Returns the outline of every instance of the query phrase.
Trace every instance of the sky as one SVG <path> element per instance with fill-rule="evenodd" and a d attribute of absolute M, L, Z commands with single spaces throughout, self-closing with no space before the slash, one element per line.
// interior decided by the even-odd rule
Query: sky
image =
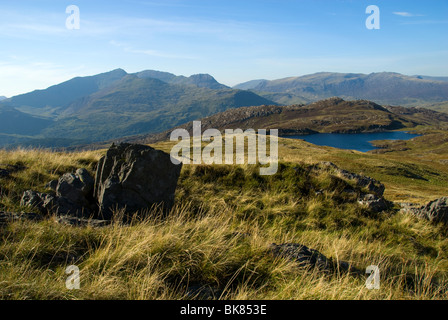
<path fill-rule="evenodd" d="M 448 76 L 448 0 L 239 0 L 88 0 L 0 0 L 0 95 L 9 97 L 38 89 L 42 89 L 78 76 L 88 76 L 120 68 L 130 73 L 146 70 L 159 70 L 187 76 L 200 73 L 208 73 L 224 84 L 231 86 L 254 79 L 276 79 L 320 72 L 367 73 L 388 71 L 412 75 Z M 365 13 L 370 4 L 379 8 L 379 29 L 366 28 L 366 22 L 373 12 Z M 73 25 L 73 11 L 65 11 L 70 4 L 79 8 L 79 29 L 66 28 Z"/>

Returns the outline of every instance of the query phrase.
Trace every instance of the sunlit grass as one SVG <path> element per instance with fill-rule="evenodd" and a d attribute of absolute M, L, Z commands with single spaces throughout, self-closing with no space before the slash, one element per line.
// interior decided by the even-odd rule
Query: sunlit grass
<path fill-rule="evenodd" d="M 278 174 L 260 177 L 258 165 L 184 165 L 176 193 L 176 205 L 166 218 L 155 209 L 149 210 L 144 217 L 125 225 L 117 219 L 112 225 L 101 228 L 64 226 L 51 219 L 40 222 L 19 221 L 0 227 L 0 299 L 7 299 L 320 299 L 448 299 L 448 240 L 446 226 L 434 224 L 394 210 L 372 215 L 341 191 L 341 186 L 351 183 L 323 169 L 310 169 L 309 165 L 321 161 L 331 161 L 343 168 L 379 179 L 386 184 L 386 197 L 390 200 L 431 199 L 447 193 L 448 182 L 446 169 L 413 155 L 401 158 L 396 154 L 368 154 L 317 147 L 301 141 L 280 139 L 280 161 Z M 31 210 L 19 206 L 21 194 L 28 189 L 44 191 L 47 182 L 80 167 L 87 168 L 93 175 L 97 161 L 105 150 L 73 153 L 20 149 L 13 151 L 0 151 L 0 166 L 17 165 L 20 169 L 1 179 L 0 211 Z M 315 269 L 299 268 L 296 263 L 272 255 L 268 249 L 272 243 L 299 243 L 319 251 L 333 262 L 346 261 L 361 272 L 355 275 L 336 270 L 325 274 Z M 381 271 L 381 290 L 367 290 L 365 283 L 367 276 L 363 273 L 368 265 L 378 265 Z M 73 264 L 78 265 L 81 273 L 81 290 L 67 290 L 65 268 Z M 428 180 L 417 180 L 396 175 L 405 169 Z M 174 143 L 164 142 L 155 146 L 168 152 Z M 209 295 L 201 295 L 200 287 L 207 288 Z M 439 180 L 426 179 L 433 175 Z"/>

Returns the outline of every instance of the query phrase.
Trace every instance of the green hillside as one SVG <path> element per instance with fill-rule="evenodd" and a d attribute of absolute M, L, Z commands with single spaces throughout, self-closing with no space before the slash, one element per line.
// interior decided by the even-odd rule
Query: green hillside
<path fill-rule="evenodd" d="M 49 147 L 65 147 L 82 143 L 87 143 L 125 137 L 131 135 L 159 132 L 184 123 L 230 109 L 245 106 L 272 104 L 275 103 L 248 91 L 232 89 L 220 84 L 211 76 L 202 74 L 189 77 L 177 76 L 167 73 L 152 71 L 146 71 L 139 74 L 129 75 L 123 70 L 119 69 L 108 73 L 90 77 L 76 78 L 50 88 L 11 98 L 0 105 L 11 111 L 3 114 L 2 120 L 6 125 L 0 128 L 0 145 L 25 145 Z M 23 119 L 22 124 L 14 125 L 19 114 Z M 41 116 L 49 118 L 42 121 Z M 158 77 L 164 81 L 151 77 Z"/>

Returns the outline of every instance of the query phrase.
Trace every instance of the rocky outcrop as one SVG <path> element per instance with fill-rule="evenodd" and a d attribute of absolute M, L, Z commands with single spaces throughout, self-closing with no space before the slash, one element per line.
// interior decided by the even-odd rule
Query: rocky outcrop
<path fill-rule="evenodd" d="M 154 149 L 148 146 L 123 143 L 117 146 L 113 145 L 99 162 L 96 175 L 94 194 L 98 202 L 100 212 L 99 216 L 104 219 L 111 219 L 115 209 L 126 209 L 126 211 L 131 213 L 150 208 L 154 205 L 159 205 L 166 209 L 172 208 L 175 192 L 182 165 L 174 165 L 171 161 L 170 155 L 162 151 Z"/>
<path fill-rule="evenodd" d="M 86 169 L 78 169 L 75 174 L 69 173 L 65 174 L 58 180 L 57 184 L 51 182 L 52 186 L 56 185 L 55 189 L 55 195 L 44 193 L 39 193 L 32 190 L 25 191 L 21 200 L 21 206 L 32 207 L 36 208 L 43 214 L 53 213 L 60 214 L 68 214 L 80 217 L 90 217 L 95 211 L 95 206 L 93 198 L 93 191 L 94 181 Z"/>
<path fill-rule="evenodd" d="M 406 211 L 418 217 L 431 221 L 435 223 L 439 223 L 441 222 L 448 225 L 448 197 L 442 197 L 442 198 L 432 201 L 425 205 L 419 208 L 408 208 Z"/>
<path fill-rule="evenodd" d="M 380 197 L 384 196 L 383 195 L 385 190 L 385 186 L 380 182 L 370 177 L 365 176 L 342 169 L 338 167 L 332 162 L 321 162 L 320 164 L 329 168 L 334 169 L 335 173 L 341 176 L 346 179 L 355 181 L 357 186 L 361 188 L 365 188 L 369 193 L 373 193 Z"/>
<path fill-rule="evenodd" d="M 322 162 L 319 164 L 323 167 L 331 170 L 334 174 L 339 176 L 345 179 L 353 181 L 357 189 L 358 187 L 363 192 L 359 192 L 358 203 L 363 206 L 368 210 L 373 213 L 379 213 L 383 211 L 387 210 L 392 207 L 393 204 L 389 201 L 388 201 L 383 197 L 385 190 L 385 186 L 380 182 L 370 177 L 365 176 L 355 173 L 350 172 L 340 168 L 331 162 Z M 353 189 L 352 192 L 356 192 Z"/>
<path fill-rule="evenodd" d="M 175 192 L 182 165 L 174 165 L 169 154 L 143 145 L 121 144 L 117 146 L 113 145 L 99 162 L 96 173 L 97 178 L 93 179 L 86 169 L 79 169 L 74 173 L 67 173 L 58 179 L 50 182 L 45 186 L 53 193 L 41 193 L 31 190 L 25 191 L 21 200 L 21 205 L 36 208 L 43 215 L 51 214 L 64 215 L 64 223 L 74 225 L 84 225 L 85 221 L 80 219 L 93 217 L 111 220 L 116 209 L 123 209 L 127 212 L 132 213 L 151 208 L 154 204 L 169 210 L 173 205 Z"/>

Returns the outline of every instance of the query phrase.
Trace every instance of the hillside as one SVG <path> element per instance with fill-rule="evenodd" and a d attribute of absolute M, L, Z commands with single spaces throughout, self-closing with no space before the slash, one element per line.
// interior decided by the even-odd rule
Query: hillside
<path fill-rule="evenodd" d="M 216 128 L 220 130 L 229 129 L 279 129 L 280 136 L 308 134 L 317 132 L 324 133 L 351 133 L 393 130 L 415 127 L 419 125 L 437 125 L 441 123 L 448 123 L 448 115 L 423 108 L 383 107 L 372 102 L 363 100 L 353 101 L 345 101 L 339 98 L 333 98 L 305 105 L 246 107 L 230 110 L 202 119 L 202 129 Z M 135 137 L 129 141 L 138 141 L 150 143 L 169 139 L 172 130 L 160 134 L 141 137 Z M 192 131 L 192 122 L 179 127 Z"/>
<path fill-rule="evenodd" d="M 112 71 L 94 76 L 84 77 L 77 77 L 68 81 L 50 87 L 44 90 L 38 90 L 13 97 L 2 103 L 23 110 L 41 109 L 45 108 L 52 109 L 56 111 L 62 110 L 75 101 L 109 86 L 122 79 L 127 73 L 122 69 L 118 69 Z M 34 110 L 34 112 L 40 112 L 43 110 Z"/>
<path fill-rule="evenodd" d="M 436 224 L 401 210 L 399 203 L 413 202 L 424 204 L 448 193 L 448 167 L 442 161 L 448 159 L 447 131 L 433 131 L 429 135 L 407 142 L 407 150 L 368 154 L 325 147 L 317 147 L 300 140 L 280 139 L 279 147 L 280 163 L 277 175 L 260 177 L 257 165 L 187 165 L 183 167 L 176 192 L 176 207 L 164 218 L 156 209 L 145 212 L 146 216 L 125 224 L 118 218 L 108 226 L 75 226 L 59 220 L 53 216 L 39 218 L 31 209 L 20 206 L 20 196 L 29 188 L 48 193 L 47 182 L 82 167 L 93 174 L 100 158 L 106 150 L 73 153 L 30 150 L 0 151 L 1 186 L 0 211 L 0 256 L 0 299 L 46 299 L 69 300 L 89 299 L 194 300 L 220 299 L 229 300 L 327 299 L 332 300 L 407 300 L 448 299 L 448 249 L 447 226 L 442 223 Z M 357 194 L 363 191 L 351 180 L 334 171 L 328 161 L 335 163 L 339 168 L 372 177 L 385 184 L 385 198 L 396 203 L 384 212 L 374 213 L 356 201 Z M 301 244 L 324 256 L 332 268 L 324 271 L 311 264 L 304 266 L 286 256 L 273 255 L 272 247 L 276 244 Z M 367 290 L 365 268 L 376 264 L 381 269 L 381 286 L 379 290 Z M 81 290 L 67 290 L 65 269 L 70 265 L 78 266 L 81 273 Z M 168 152 L 175 143 L 163 142 L 152 146 Z M 9 222 L 7 212 L 23 212 L 28 212 Z M 353 272 L 347 272 L 347 266 L 352 267 Z M 26 220 L 27 215 L 35 220 Z"/>
<path fill-rule="evenodd" d="M 273 102 L 248 91 L 232 89 L 222 85 L 209 75 L 194 75 L 188 78 L 161 72 L 147 71 L 137 74 L 127 74 L 124 70 L 118 69 L 111 72 L 90 77 L 77 78 L 49 88 L 14 97 L 0 103 L 0 108 L 7 108 L 15 113 L 4 113 L 2 120 L 8 123 L 13 123 L 19 114 L 23 117 L 27 117 L 26 125 L 34 129 L 31 134 L 24 134 L 20 129 L 20 124 L 15 132 L 13 126 L 0 128 L 0 145 L 29 145 L 49 147 L 65 147 L 81 143 L 88 143 L 138 134 L 159 132 L 180 124 L 229 109 L 246 106 L 272 104 Z M 41 120 L 42 115 L 46 117 L 45 122 Z"/>
<path fill-rule="evenodd" d="M 7 99 L 8 98 L 4 96 L 0 96 L 0 101 Z"/>
<path fill-rule="evenodd" d="M 237 85 L 233 88 L 243 88 L 273 98 L 272 93 L 291 95 L 289 103 L 283 95 L 275 102 L 286 104 L 294 103 L 299 99 L 312 102 L 336 96 L 346 99 L 361 99 L 370 100 L 380 104 L 411 106 L 416 106 L 448 100 L 448 83 L 444 77 L 409 76 L 388 72 L 367 74 L 335 73 L 324 72 L 298 77 L 293 77 L 269 81 L 261 80 L 252 81 Z"/>
<path fill-rule="evenodd" d="M 441 112 L 448 113 L 448 101 L 444 101 L 446 102 L 442 102 L 433 104 L 425 105 L 425 109 L 426 108 L 436 111 Z"/>

